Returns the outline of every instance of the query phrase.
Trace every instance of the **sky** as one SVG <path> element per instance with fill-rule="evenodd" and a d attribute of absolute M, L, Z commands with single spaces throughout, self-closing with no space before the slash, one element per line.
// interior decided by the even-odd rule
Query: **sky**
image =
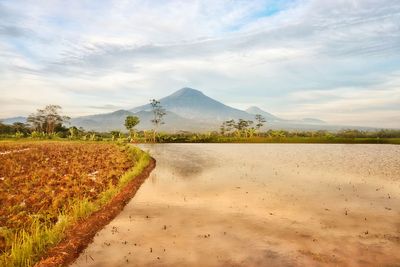
<path fill-rule="evenodd" d="M 0 0 L 0 118 L 27 115 L 48 104 L 60 104 L 65 114 L 73 117 L 131 108 L 148 102 L 150 98 L 161 98 L 183 87 L 195 88 L 224 103 L 242 109 L 255 105 L 282 118 L 297 119 L 309 117 L 318 118 L 334 124 L 400 128 L 400 1 L 396 0 L 240 0 L 183 0 L 179 1 L 157 0 L 108 0 L 32 1 Z"/>

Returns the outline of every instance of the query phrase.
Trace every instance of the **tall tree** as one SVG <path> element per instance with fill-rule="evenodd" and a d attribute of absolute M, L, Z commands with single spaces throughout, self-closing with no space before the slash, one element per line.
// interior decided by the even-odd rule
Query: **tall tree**
<path fill-rule="evenodd" d="M 220 131 L 221 135 L 224 135 L 228 133 L 229 134 L 232 129 L 235 128 L 236 123 L 235 120 L 231 119 L 231 120 L 224 121 L 221 125 L 220 127 Z"/>
<path fill-rule="evenodd" d="M 246 130 L 252 123 L 253 125 L 253 121 L 247 120 L 239 119 L 238 123 L 235 126 L 236 129 L 240 131 Z"/>
<path fill-rule="evenodd" d="M 232 119 L 230 120 L 225 121 L 226 129 L 227 132 L 229 132 L 234 128 L 235 128 L 236 123 L 235 120 Z"/>
<path fill-rule="evenodd" d="M 266 120 L 262 115 L 258 114 L 255 115 L 256 125 L 256 129 L 259 130 L 260 130 L 261 127 L 265 125 L 263 124 L 267 121 Z"/>
<path fill-rule="evenodd" d="M 38 109 L 36 113 L 32 113 L 32 114 L 28 116 L 27 121 L 32 127 L 34 131 L 39 132 L 44 132 L 44 122 L 45 124 L 44 110 Z"/>
<path fill-rule="evenodd" d="M 135 134 L 135 132 L 134 127 L 140 123 L 140 121 L 139 117 L 135 116 L 127 116 L 125 120 L 125 124 L 124 124 L 127 130 L 129 130 L 131 138 L 131 140 L 132 140 Z"/>
<path fill-rule="evenodd" d="M 247 138 L 247 130 L 249 126 L 253 124 L 253 121 L 241 119 L 239 119 L 239 120 L 234 126 L 235 130 L 236 128 L 236 133 L 239 138 L 243 133 Z"/>
<path fill-rule="evenodd" d="M 25 134 L 25 135 L 30 133 L 30 129 L 28 124 L 23 123 L 19 122 L 14 122 L 12 126 L 12 128 L 13 128 L 15 132 L 19 132 Z"/>
<path fill-rule="evenodd" d="M 153 131 L 153 141 L 156 142 L 156 133 L 158 129 L 159 126 L 165 123 L 163 119 L 163 118 L 166 114 L 166 110 L 162 107 L 160 101 L 153 99 L 149 101 L 151 102 L 150 103 L 152 108 L 153 114 L 153 118 L 151 121 L 155 127 L 155 128 Z"/>
<path fill-rule="evenodd" d="M 35 131 L 42 132 L 49 134 L 54 133 L 55 128 L 69 121 L 70 117 L 60 115 L 59 112 L 61 109 L 61 107 L 57 105 L 49 105 L 42 109 L 38 109 L 36 113 L 32 114 L 28 117 L 27 121 L 31 124 Z"/>

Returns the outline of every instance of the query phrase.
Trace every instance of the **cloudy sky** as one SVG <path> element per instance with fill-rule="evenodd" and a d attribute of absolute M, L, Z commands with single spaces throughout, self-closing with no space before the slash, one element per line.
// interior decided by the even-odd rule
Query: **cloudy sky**
<path fill-rule="evenodd" d="M 400 127 L 400 0 L 278 0 L 274 1 L 196 0 L 169 1 L 165 0 L 131 1 L 118 0 L 34 1 L 0 0 L 0 118 L 27 114 L 49 103 L 62 105 L 66 114 L 74 116 L 108 112 L 123 108 L 129 108 L 146 103 L 151 98 L 160 98 L 186 86 L 201 90 L 211 97 L 238 108 L 256 105 L 276 115 L 286 118 L 316 117 L 337 124 L 388 127 Z"/>

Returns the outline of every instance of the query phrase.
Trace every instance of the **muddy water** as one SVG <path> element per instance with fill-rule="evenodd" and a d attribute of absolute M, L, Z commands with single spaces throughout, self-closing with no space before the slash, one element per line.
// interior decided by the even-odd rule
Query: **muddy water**
<path fill-rule="evenodd" d="M 96 236 L 95 240 L 72 266 L 400 266 L 400 146 L 388 145 L 344 145 L 238 144 L 167 144 L 163 145 L 144 146 L 157 160 L 157 167 L 122 213 Z"/>

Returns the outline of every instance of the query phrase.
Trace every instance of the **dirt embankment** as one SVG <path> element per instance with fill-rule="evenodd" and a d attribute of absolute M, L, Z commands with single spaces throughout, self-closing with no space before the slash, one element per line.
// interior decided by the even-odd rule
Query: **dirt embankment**
<path fill-rule="evenodd" d="M 47 254 L 34 266 L 36 267 L 66 266 L 74 261 L 79 255 L 92 241 L 96 233 L 100 230 L 119 214 L 124 207 L 135 194 L 142 184 L 144 182 L 156 165 L 155 159 L 151 158 L 150 163 L 139 176 L 135 177 L 131 182 L 106 205 L 101 209 L 83 220 L 79 221 L 72 227 L 66 231 L 66 237 L 57 245 L 49 250 Z"/>

